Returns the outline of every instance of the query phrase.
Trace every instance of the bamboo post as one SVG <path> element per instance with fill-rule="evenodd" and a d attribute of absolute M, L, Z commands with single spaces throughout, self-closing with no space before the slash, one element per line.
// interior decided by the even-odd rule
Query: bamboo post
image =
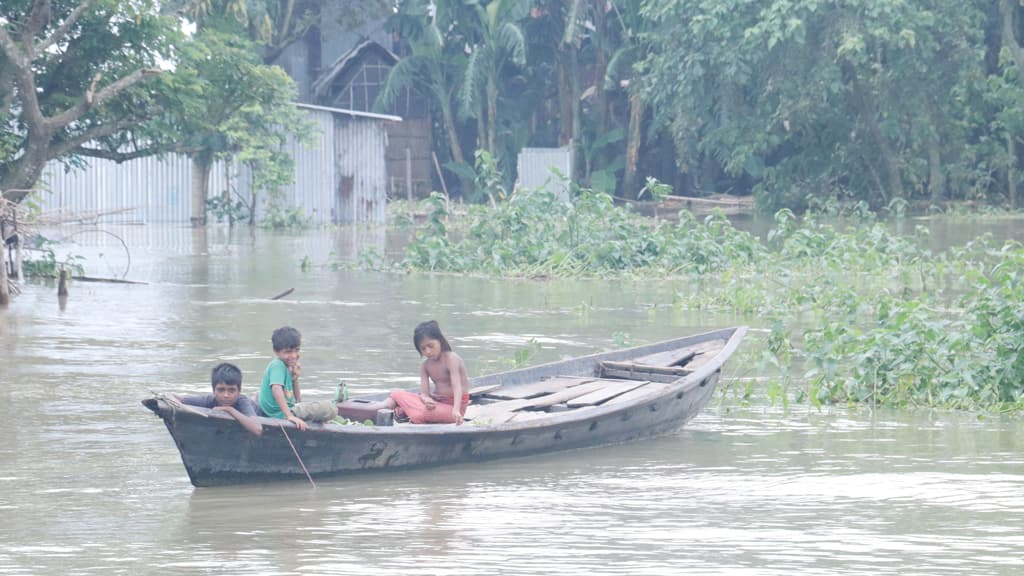
<path fill-rule="evenodd" d="M 8 275 L 7 253 L 5 243 L 2 238 L 3 234 L 0 234 L 0 308 L 4 308 L 8 306 L 10 302 L 10 291 Z"/>
<path fill-rule="evenodd" d="M 409 216 L 411 222 L 413 219 L 413 196 L 412 173 L 411 150 L 408 146 L 405 149 L 405 170 L 406 184 L 407 198 L 409 206 Z"/>
<path fill-rule="evenodd" d="M 59 272 L 58 289 L 58 297 L 68 297 L 68 275 L 67 270 L 62 267 Z"/>
<path fill-rule="evenodd" d="M 18 233 L 16 236 L 15 251 L 15 272 L 17 281 L 20 283 L 24 283 L 23 260 L 23 252 L 22 247 L 23 243 L 22 238 L 22 234 Z"/>

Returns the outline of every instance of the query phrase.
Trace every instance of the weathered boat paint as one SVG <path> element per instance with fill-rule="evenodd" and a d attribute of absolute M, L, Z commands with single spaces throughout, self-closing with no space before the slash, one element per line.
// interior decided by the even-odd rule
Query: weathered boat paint
<path fill-rule="evenodd" d="M 289 437 L 313 479 L 366 471 L 411 468 L 527 455 L 551 451 L 625 442 L 666 434 L 679 428 L 704 409 L 717 384 L 722 366 L 746 335 L 744 326 L 637 347 L 570 359 L 471 379 L 471 390 L 496 385 L 512 387 L 555 376 L 577 375 L 594 376 L 603 360 L 622 361 L 717 340 L 726 340 L 724 347 L 692 373 L 650 388 L 650 392 L 623 402 L 558 412 L 532 420 L 491 425 L 469 424 L 373 426 L 347 426 L 312 424 L 302 433 L 286 420 L 259 418 L 265 429 L 261 437 L 250 434 L 228 415 L 215 412 L 177 410 L 169 403 L 156 397 L 142 402 L 163 420 L 178 449 L 191 481 L 197 487 L 306 478 L 289 443 Z"/>

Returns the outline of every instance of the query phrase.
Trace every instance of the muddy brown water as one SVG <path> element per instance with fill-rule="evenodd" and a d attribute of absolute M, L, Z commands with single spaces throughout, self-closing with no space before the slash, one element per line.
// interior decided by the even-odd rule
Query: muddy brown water
<path fill-rule="evenodd" d="M 367 246 L 392 252 L 400 239 L 367 229 L 313 231 L 295 237 L 261 231 L 192 230 L 151 226 L 112 229 L 130 246 L 130 264 L 119 241 L 102 232 L 77 234 L 71 250 L 84 256 L 90 276 L 126 276 L 145 285 L 75 283 L 62 306 L 52 285 L 30 283 L 0 319 L 0 574 L 364 574 L 380 571 L 423 574 L 1021 574 L 1024 570 L 1024 428 L 1021 420 L 948 412 L 790 407 L 787 411 L 756 398 L 748 407 L 722 394 L 691 425 L 672 436 L 624 445 L 452 467 L 324 480 L 314 490 L 305 482 L 203 489 L 192 488 L 164 425 L 138 403 L 153 390 L 204 392 L 213 363 L 232 360 L 244 370 L 244 389 L 252 392 L 270 355 L 269 332 L 285 323 L 303 331 L 304 390 L 309 398 L 329 398 L 339 378 L 359 392 L 415 385 L 418 359 L 410 340 L 413 325 L 434 317 L 475 374 L 530 364 L 743 323 L 754 327 L 742 351 L 730 363 L 722 385 L 735 387 L 754 377 L 749 364 L 763 335 L 756 319 L 671 309 L 672 283 L 658 280 L 538 282 L 342 271 L 331 265 Z M 293 286 L 296 291 L 278 302 L 267 299 Z"/>

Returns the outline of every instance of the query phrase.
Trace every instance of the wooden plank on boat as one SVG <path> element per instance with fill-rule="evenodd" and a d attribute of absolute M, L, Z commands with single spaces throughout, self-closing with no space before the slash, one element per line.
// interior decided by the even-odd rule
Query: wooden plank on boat
<path fill-rule="evenodd" d="M 549 379 L 517 386 L 509 387 L 491 391 L 486 394 L 493 398 L 509 400 L 520 400 L 539 397 L 547 394 L 551 394 L 570 387 L 574 387 L 594 380 L 594 377 L 586 378 L 557 376 Z"/>
<path fill-rule="evenodd" d="M 467 409 L 466 416 L 475 421 L 489 420 L 495 424 L 507 421 L 511 416 L 513 412 L 528 408 L 541 408 L 565 402 L 598 390 L 606 385 L 606 381 L 585 382 L 550 394 L 530 399 L 509 400 L 498 402 L 475 405 L 471 404 Z"/>
<path fill-rule="evenodd" d="M 608 400 L 604 406 L 628 402 L 651 394 L 666 393 L 671 387 L 667 385 L 658 383 L 648 382 L 641 386 Z"/>
<path fill-rule="evenodd" d="M 676 381 L 684 376 L 666 374 L 646 373 L 641 373 L 633 371 L 602 368 L 601 374 L 604 379 L 619 379 L 637 381 L 645 381 L 668 383 Z"/>
<path fill-rule="evenodd" d="M 660 374 L 674 376 L 685 376 L 693 371 L 688 368 L 669 366 L 659 366 L 629 362 L 603 361 L 599 365 L 604 369 L 622 371 L 640 374 Z"/>
<path fill-rule="evenodd" d="M 695 358 L 687 364 L 686 368 L 692 371 L 694 371 L 711 360 L 725 347 L 726 340 L 714 340 L 701 344 L 701 349 Z"/>
<path fill-rule="evenodd" d="M 508 420 L 504 422 L 519 422 L 532 421 L 566 414 L 568 412 L 557 412 L 535 411 L 524 410 L 522 411 L 513 412 Z M 572 411 L 574 413 L 592 408 L 592 406 L 584 406 Z"/>
<path fill-rule="evenodd" d="M 603 403 L 611 399 L 648 383 L 647 381 L 622 380 L 606 380 L 606 385 L 595 391 L 568 401 L 567 404 L 570 409 L 596 405 Z"/>
<path fill-rule="evenodd" d="M 677 349 L 634 358 L 633 362 L 640 364 L 660 366 L 684 366 L 696 356 L 697 351 L 691 348 L 685 349 Z"/>

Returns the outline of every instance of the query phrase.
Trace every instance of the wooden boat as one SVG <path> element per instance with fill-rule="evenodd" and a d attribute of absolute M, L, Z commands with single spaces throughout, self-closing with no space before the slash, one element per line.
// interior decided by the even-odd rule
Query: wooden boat
<path fill-rule="evenodd" d="M 312 424 L 302 433 L 288 421 L 260 418 L 264 428 L 261 436 L 251 435 L 227 414 L 182 405 L 161 394 L 142 403 L 162 419 L 178 448 L 192 484 L 206 486 L 305 478 L 304 465 L 313 479 L 364 471 L 441 465 L 624 442 L 668 433 L 681 427 L 707 404 L 719 379 L 722 366 L 739 345 L 747 330 L 743 326 L 631 348 L 581 357 L 470 379 L 471 401 L 464 425 L 362 425 Z M 385 398 L 380 395 L 355 401 L 367 403 Z"/>

